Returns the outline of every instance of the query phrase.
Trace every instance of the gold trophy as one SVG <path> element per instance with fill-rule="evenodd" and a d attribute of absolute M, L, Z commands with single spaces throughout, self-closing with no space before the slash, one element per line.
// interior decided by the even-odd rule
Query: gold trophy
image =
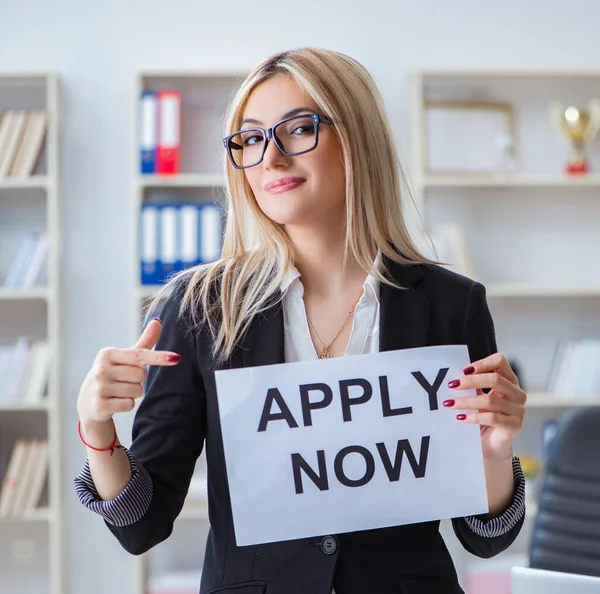
<path fill-rule="evenodd" d="M 584 109 L 572 105 L 566 106 L 558 102 L 551 103 L 549 110 L 552 122 L 559 131 L 571 144 L 571 151 L 569 159 L 565 168 L 565 172 L 570 175 L 586 174 L 590 172 L 590 166 L 586 158 L 585 146 L 593 140 L 600 127 L 600 100 L 592 98 Z"/>

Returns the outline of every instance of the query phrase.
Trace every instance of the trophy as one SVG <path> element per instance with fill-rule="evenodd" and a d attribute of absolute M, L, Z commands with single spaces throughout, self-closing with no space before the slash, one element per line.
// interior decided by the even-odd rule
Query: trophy
<path fill-rule="evenodd" d="M 585 145 L 593 140 L 600 127 L 600 99 L 591 99 L 585 108 L 579 108 L 572 105 L 566 107 L 558 102 L 551 103 L 549 110 L 553 124 L 559 131 L 571 144 L 571 153 L 565 169 L 566 173 L 572 175 L 589 173 L 590 167 L 585 155 Z"/>

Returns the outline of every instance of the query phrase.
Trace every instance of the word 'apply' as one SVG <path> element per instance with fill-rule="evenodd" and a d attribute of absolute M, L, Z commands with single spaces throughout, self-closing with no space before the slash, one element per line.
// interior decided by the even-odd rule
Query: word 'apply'
<path fill-rule="evenodd" d="M 237 546 L 363 530 L 488 512 L 479 426 L 457 422 L 455 410 L 445 410 L 439 403 L 452 396 L 446 382 L 459 376 L 470 362 L 466 345 L 420 348 L 325 360 L 217 371 L 215 377 Z M 473 396 L 476 390 L 462 390 L 460 396 Z"/>

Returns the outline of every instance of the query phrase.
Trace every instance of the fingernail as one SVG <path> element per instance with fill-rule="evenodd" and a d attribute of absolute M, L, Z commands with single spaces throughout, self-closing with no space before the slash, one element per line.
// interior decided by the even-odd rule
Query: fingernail
<path fill-rule="evenodd" d="M 458 419 L 456 420 L 461 420 L 461 421 L 466 419 L 466 414 L 458 414 L 456 418 Z"/>
<path fill-rule="evenodd" d="M 176 354 L 172 355 L 168 355 L 166 356 L 166 360 L 169 362 L 178 362 L 181 360 L 181 356 Z"/>
<path fill-rule="evenodd" d="M 446 407 L 450 407 L 454 405 L 455 404 L 455 400 L 451 399 L 443 401 L 443 406 Z"/>
<path fill-rule="evenodd" d="M 448 383 L 448 388 L 452 388 L 450 389 L 456 388 L 460 386 L 460 380 L 453 380 Z"/>
<path fill-rule="evenodd" d="M 473 374 L 475 371 L 475 370 L 474 366 L 467 366 L 463 371 L 464 374 L 467 375 Z"/>
<path fill-rule="evenodd" d="M 152 319 L 160 322 L 161 322 L 160 318 L 156 317 L 155 317 Z"/>

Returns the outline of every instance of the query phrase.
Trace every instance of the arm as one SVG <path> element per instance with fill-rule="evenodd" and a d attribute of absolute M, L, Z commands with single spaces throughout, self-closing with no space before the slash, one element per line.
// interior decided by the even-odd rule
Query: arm
<path fill-rule="evenodd" d="M 452 519 L 455 534 L 465 549 L 475 555 L 482 557 L 492 557 L 504 550 L 512 543 L 520 531 L 524 520 L 524 480 L 521 480 L 520 465 L 513 466 L 512 456 L 510 451 L 502 460 L 484 457 L 490 514 L 484 516 Z M 467 303 L 462 332 L 461 341 L 468 345 L 471 361 L 479 361 L 497 352 L 494 324 L 487 304 L 485 287 L 476 281 L 472 286 Z"/>
<path fill-rule="evenodd" d="M 181 355 L 181 361 L 174 367 L 150 367 L 144 396 L 136 413 L 132 431 L 133 440 L 130 452 L 151 478 L 152 494 L 149 506 L 141 518 L 133 524 L 120 526 L 107 522 L 107 526 L 127 551 L 133 554 L 141 554 L 167 538 L 172 532 L 173 524 L 183 505 L 196 461 L 202 451 L 205 435 L 205 392 L 199 370 L 194 338 L 187 330 L 186 319 L 177 319 L 181 292 L 174 291 L 165 304 L 162 315 L 163 329 L 155 349 L 175 352 Z"/>

